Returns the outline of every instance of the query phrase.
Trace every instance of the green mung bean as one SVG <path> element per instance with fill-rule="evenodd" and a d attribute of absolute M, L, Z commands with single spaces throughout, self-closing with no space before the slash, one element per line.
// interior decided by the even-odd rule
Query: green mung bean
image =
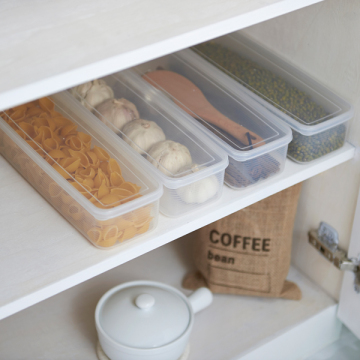
<path fill-rule="evenodd" d="M 314 102 L 309 95 L 295 87 L 271 71 L 263 67 L 255 62 L 240 55 L 214 42 L 211 41 L 194 47 L 197 52 L 204 57 L 210 59 L 221 69 L 227 70 L 234 79 L 240 82 L 246 87 L 266 100 L 270 101 L 275 107 L 286 113 L 296 120 L 308 124 L 319 123 L 321 119 L 328 115 L 326 111 L 319 105 Z"/>
<path fill-rule="evenodd" d="M 342 147 L 345 141 L 346 127 L 343 123 L 335 127 L 317 134 L 309 136 L 303 135 L 293 130 L 293 140 L 289 143 L 288 152 L 289 157 L 298 162 L 307 162 L 318 158 Z"/>
<path fill-rule="evenodd" d="M 313 101 L 310 96 L 289 83 L 278 75 L 260 65 L 254 61 L 238 54 L 235 52 L 213 41 L 211 41 L 195 46 L 193 49 L 204 58 L 212 63 L 244 86 L 264 99 L 283 112 L 297 121 L 310 126 L 318 124 L 329 119 L 327 111 L 320 105 Z M 292 158 L 300 162 L 307 162 L 324 155 L 339 148 L 344 144 L 346 129 L 345 124 L 312 136 L 305 136 L 293 131 L 293 140 L 290 144 L 288 150 L 288 155 Z"/>

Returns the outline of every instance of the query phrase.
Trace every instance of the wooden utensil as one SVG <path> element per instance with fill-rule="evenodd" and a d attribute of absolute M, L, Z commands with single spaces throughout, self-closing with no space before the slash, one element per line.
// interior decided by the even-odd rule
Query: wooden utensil
<path fill-rule="evenodd" d="M 225 131 L 240 141 L 244 144 L 248 144 L 252 147 L 257 147 L 263 145 L 263 139 L 259 136 L 245 127 L 229 119 L 210 104 L 200 89 L 188 79 L 177 73 L 165 70 L 157 70 L 144 74 L 142 78 L 158 89 L 169 94 L 174 98 L 173 100 L 176 104 L 190 115 L 196 118 L 200 118 L 212 124 Z"/>

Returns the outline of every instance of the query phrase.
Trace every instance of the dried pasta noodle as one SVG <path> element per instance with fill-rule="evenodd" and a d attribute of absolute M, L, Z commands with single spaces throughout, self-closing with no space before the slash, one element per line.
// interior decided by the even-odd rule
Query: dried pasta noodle
<path fill-rule="evenodd" d="M 77 190 L 97 207 L 103 209 L 109 209 L 120 205 L 139 197 L 140 186 L 127 181 L 123 177 L 119 163 L 108 154 L 106 150 L 98 146 L 91 146 L 92 136 L 77 130 L 77 125 L 55 110 L 55 106 L 50 98 L 42 98 L 35 101 L 15 107 L 0 113 L 3 120 L 46 161 Z M 54 206 L 60 209 L 65 217 L 86 233 L 89 239 L 99 247 L 108 247 L 148 231 L 152 219 L 151 212 L 152 206 L 148 205 L 123 215 L 104 221 L 96 220 L 55 182 L 47 183 L 46 196 Z M 32 172 L 33 181 L 45 183 L 45 173 L 33 173 L 32 162 L 23 155 L 23 151 L 10 140 L 8 145 L 4 142 L 8 157 L 20 167 L 23 172 Z"/>

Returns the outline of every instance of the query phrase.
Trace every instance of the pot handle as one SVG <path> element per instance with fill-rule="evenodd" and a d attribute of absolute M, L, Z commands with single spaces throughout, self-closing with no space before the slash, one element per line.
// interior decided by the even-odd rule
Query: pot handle
<path fill-rule="evenodd" d="M 194 313 L 196 313 L 204 309 L 210 305 L 212 303 L 213 299 L 213 295 L 211 291 L 207 288 L 205 287 L 201 287 L 192 293 L 188 298 Z"/>

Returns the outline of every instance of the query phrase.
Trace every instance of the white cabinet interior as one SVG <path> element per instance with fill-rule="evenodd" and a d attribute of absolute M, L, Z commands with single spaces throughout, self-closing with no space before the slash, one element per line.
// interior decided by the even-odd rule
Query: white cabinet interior
<path fill-rule="evenodd" d="M 85 0 L 72 1 L 68 0 L 33 3 L 25 0 L 3 1 L 0 6 L 1 15 L 0 46 L 2 50 L 0 74 L 0 109 L 6 109 L 12 106 L 63 90 L 83 82 L 107 75 L 166 54 L 174 52 L 193 45 L 258 23 L 318 2 L 322 0 L 184 0 L 151 1 L 147 0 L 105 0 L 101 1 Z"/>
<path fill-rule="evenodd" d="M 359 149 L 360 141 L 360 47 L 356 45 L 360 40 L 360 3 L 349 0 L 342 1 L 336 0 L 327 0 L 321 3 L 257 25 L 245 30 L 264 44 L 303 69 L 348 101 L 354 106 L 355 114 L 350 126 L 349 141 Z M 307 243 L 307 229 L 317 228 L 320 221 L 326 221 L 339 231 L 340 245 L 343 249 L 348 249 L 360 180 L 360 169 L 358 155 L 355 160 L 342 165 L 313 178 L 304 183 L 298 209 L 295 225 L 292 259 L 294 264 L 328 292 L 335 300 L 339 298 L 342 277 L 342 273 L 335 268 L 315 252 L 311 251 Z"/>
<path fill-rule="evenodd" d="M 304 296 L 301 301 L 296 301 L 234 296 L 216 294 L 212 305 L 195 316 L 195 324 L 190 340 L 191 354 L 188 360 L 220 360 L 241 358 L 248 360 L 289 360 L 296 353 L 299 359 L 304 358 L 339 337 L 340 325 L 335 316 L 336 302 L 293 266 L 288 277 L 299 285 Z M 16 359 L 97 360 L 95 349 L 97 341 L 94 319 L 95 305 L 105 291 L 122 282 L 141 279 L 161 281 L 180 289 L 183 276 L 193 269 L 191 250 L 194 233 L 186 237 L 173 242 L 129 262 L 10 317 L 0 322 L 0 357 L 9 360 Z M 299 333 L 296 327 L 300 322 L 302 327 Z M 303 341 L 297 341 L 300 335 Z"/>
<path fill-rule="evenodd" d="M 317 2 L 296 0 L 280 1 L 243 1 L 212 2 L 199 22 L 196 6 L 206 7 L 203 1 L 180 3 L 188 9 L 172 17 L 164 24 L 178 32 L 166 32 L 167 39 L 159 37 L 165 28 L 144 28 L 135 33 L 138 37 L 138 54 L 130 48 L 123 48 L 120 58 L 112 58 L 121 51 L 110 47 L 111 40 L 105 46 L 116 53 L 91 54 L 92 58 L 82 59 L 79 44 L 66 50 L 62 59 L 74 61 L 59 68 L 49 54 L 47 66 L 33 58 L 21 57 L 15 48 L 10 57 L 19 59 L 19 72 L 9 72 L 10 64 L 1 69 L 4 87 L 0 89 L 0 108 L 54 92 L 72 85 L 229 32 L 249 26 L 299 8 L 304 8 L 246 29 L 253 36 L 314 76 L 358 108 L 360 99 L 360 48 L 354 45 L 359 43 L 360 25 L 360 5 L 352 0 L 330 0 L 305 8 L 309 4 Z M 9 252 L 16 254 L 12 260 L 15 278 L 22 273 L 20 281 L 9 282 L 12 270 L 6 265 L 0 276 L 1 283 L 9 285 L 1 293 L 2 305 L 7 306 L 3 316 L 9 315 L 138 256 L 174 239 L 174 234 L 157 242 L 154 238 L 146 245 L 146 239 L 138 241 L 142 246 L 124 246 L 125 261 L 116 249 L 111 256 L 95 249 L 85 251 L 82 257 L 64 255 L 61 270 L 51 261 L 63 245 L 70 245 L 70 253 L 89 245 L 54 211 L 47 214 L 46 220 L 70 230 L 64 235 L 54 229 L 36 243 L 26 234 L 37 234 L 38 222 L 18 233 L 6 222 L 8 191 L 16 188 L 18 199 L 23 194 L 37 205 L 33 207 L 20 199 L 16 205 L 28 207 L 26 211 L 14 210 L 13 217 L 20 215 L 36 218 L 48 204 L 19 177 L 15 181 L 5 177 L 12 169 L 7 165 L 1 165 L 2 201 L 0 222 L 4 229 L 3 246 L 4 251 L 0 254 L 1 266 L 7 262 Z M 227 324 L 218 308 L 199 319 L 193 342 L 193 359 L 232 360 L 249 351 L 248 359 L 262 349 L 267 352 L 284 334 L 287 344 L 299 334 L 286 338 L 290 328 L 297 329 L 304 319 L 319 319 L 314 329 L 333 329 L 317 344 L 323 346 L 335 339 L 338 334 L 333 300 L 293 267 L 290 276 L 297 276 L 302 285 L 305 299 L 316 299 L 313 303 L 293 303 L 268 299 L 238 298 L 219 296 L 218 306 L 227 309 L 231 324 L 230 330 L 238 336 L 225 339 L 215 335 L 226 330 Z M 140 275 L 144 267 L 142 257 L 1 321 L 0 326 L 1 335 L 0 356 L 9 360 L 30 358 L 34 359 L 53 358 L 94 359 L 94 329 L 87 319 L 100 295 L 114 284 Z M 281 176 L 274 179 L 291 184 L 311 177 L 327 169 L 334 168 L 305 182 L 300 201 L 295 227 L 293 263 L 335 299 L 338 295 L 342 275 L 308 246 L 306 236 L 308 229 L 317 227 L 320 220 L 326 220 L 339 231 L 343 247 L 347 247 L 360 179 L 360 168 L 354 160 L 335 166 L 353 157 L 355 151 L 350 144 L 344 149 L 318 163 L 318 168 L 295 170 L 295 175 L 289 172 L 287 180 Z M 184 256 L 168 263 L 162 251 L 170 251 L 173 257 L 177 244 L 172 244 L 145 255 L 154 265 L 153 278 L 179 286 L 185 267 Z M 96 5 L 84 0 L 84 18 L 76 18 L 82 9 L 68 4 L 68 19 L 62 21 L 63 26 L 82 28 L 84 40 L 90 22 L 95 20 Z M 228 211 L 224 203 L 223 216 L 282 189 L 269 186 L 249 195 L 248 200 Z M 351 124 L 349 141 L 357 147 L 360 141 L 360 123 L 357 112 Z M 184 219 L 177 237 L 206 224 L 203 220 L 185 230 L 188 220 Z M 124 1 L 120 3 L 129 9 L 147 5 L 144 1 Z M 34 41 L 24 25 L 18 40 L 26 41 L 29 36 L 28 47 Z M 7 4 L 9 12 L 13 11 L 25 2 L 18 1 Z M 272 316 L 274 312 L 281 317 L 280 328 L 276 328 Z M 13 27 L 4 25 L 1 37 L 3 41 Z M 98 26 L 99 37 L 94 40 L 100 45 L 105 36 Z M 98 15 L 104 20 L 109 12 L 102 8 Z M 171 9 L 175 1 L 163 2 L 165 9 Z M 39 257 L 44 245 L 49 249 L 48 257 L 44 254 Z M 262 316 L 247 318 L 247 310 Z M 130 27 L 121 36 L 130 40 Z M 294 170 L 300 166 L 287 161 L 287 166 Z M 33 332 L 34 322 L 41 325 L 39 332 Z M 27 19 L 26 26 L 41 31 Z M 316 351 L 309 342 L 304 351 Z M 181 241 L 178 251 L 182 252 L 186 242 Z M 88 293 L 92 294 L 87 302 L 81 302 Z M 230 319 L 233 310 L 239 317 Z M 112 1 L 108 1 L 109 9 L 116 4 Z M 205 344 L 213 344 L 208 353 Z M 66 43 L 66 33 L 59 43 Z M 54 30 L 60 23 L 54 20 Z M 263 327 L 265 332 L 255 337 Z M 299 175 L 297 181 L 288 180 Z M 240 342 L 247 335 L 249 341 Z M 66 272 L 75 267 L 77 272 Z M 326 323 L 332 318 L 335 324 Z M 22 223 L 16 220 L 20 230 Z M 206 356 L 213 351 L 214 357 Z M 16 70 L 16 61 L 11 64 Z M 17 343 L 16 336 L 23 341 Z M 182 23 L 183 18 L 190 20 Z M 34 288 L 37 293 L 33 298 Z"/>
<path fill-rule="evenodd" d="M 0 319 L 12 314 L 58 293 L 139 256 L 225 216 L 251 204 L 352 158 L 354 154 L 354 147 L 348 143 L 343 148 L 327 157 L 305 165 L 299 165 L 287 159 L 284 172 L 264 183 L 239 192 L 224 186 L 222 198 L 213 205 L 194 214 L 171 219 L 160 215 L 158 227 L 152 232 L 112 250 L 100 250 L 94 247 L 34 190 L 4 159 L 0 157 L 0 166 L 4 175 L 0 180 L 0 196 L 3 201 L 0 205 L 1 213 L 0 224 L 5 230 L 4 237 L 12 240 L 4 243 L 0 257 L 0 279 L 2 290 L 0 300 Z"/>

